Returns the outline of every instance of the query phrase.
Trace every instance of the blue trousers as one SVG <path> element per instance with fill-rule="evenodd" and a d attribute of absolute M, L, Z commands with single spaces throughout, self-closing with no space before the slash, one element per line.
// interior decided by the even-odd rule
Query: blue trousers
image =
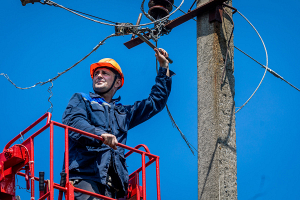
<path fill-rule="evenodd" d="M 116 199 L 116 191 L 108 186 L 109 185 L 103 185 L 97 182 L 90 180 L 74 180 L 74 187 L 75 187 L 89 191 L 95 193 L 99 194 Z M 78 192 L 74 192 L 75 200 L 101 200 L 103 199 L 98 198 L 88 195 Z"/>

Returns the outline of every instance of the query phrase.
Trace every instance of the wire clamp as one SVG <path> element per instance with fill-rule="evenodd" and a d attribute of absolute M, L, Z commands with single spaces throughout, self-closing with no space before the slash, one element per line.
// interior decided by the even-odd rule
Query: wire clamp
<path fill-rule="evenodd" d="M 55 6 L 57 5 L 53 2 L 49 0 L 44 0 L 45 1 L 39 3 L 46 5 L 48 5 L 53 6 L 51 5 Z"/>
<path fill-rule="evenodd" d="M 132 30 L 130 29 L 136 29 L 136 27 L 134 28 L 132 23 L 116 23 L 117 26 L 115 26 L 115 34 L 118 36 L 122 35 L 126 35 L 132 33 Z"/>

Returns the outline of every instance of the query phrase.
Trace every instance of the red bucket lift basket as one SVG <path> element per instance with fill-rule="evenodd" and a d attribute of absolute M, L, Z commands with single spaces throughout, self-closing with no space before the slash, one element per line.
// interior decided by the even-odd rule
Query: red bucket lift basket
<path fill-rule="evenodd" d="M 65 172 L 69 171 L 68 133 L 69 131 L 74 131 L 93 138 L 102 140 L 103 139 L 90 133 L 79 130 L 51 120 L 51 113 L 46 113 L 18 135 L 5 146 L 3 151 L 0 155 L 0 200 L 16 200 L 15 191 L 15 175 L 17 175 L 25 177 L 26 183 L 26 189 L 30 191 L 32 200 L 35 199 L 42 200 L 46 199 L 50 200 L 54 200 L 54 189 L 59 190 L 58 200 L 61 200 L 64 195 L 66 200 L 74 200 L 74 191 L 89 194 L 95 197 L 101 198 L 105 200 L 114 200 L 114 199 L 80 189 L 73 186 L 69 179 L 69 173 L 66 174 L 66 183 L 64 187 L 59 184 L 54 182 L 53 159 L 54 161 L 53 153 L 54 139 L 53 141 L 54 126 L 60 127 L 64 129 L 65 145 Z M 157 196 L 157 200 L 161 200 L 160 193 L 159 157 L 150 153 L 146 145 L 139 145 L 134 148 L 132 148 L 122 144 L 117 145 L 130 151 L 125 154 L 125 158 L 134 153 L 140 154 L 142 158 L 142 166 L 129 175 L 129 185 L 127 197 L 123 198 L 122 200 L 128 199 L 129 200 L 139 200 L 141 199 L 146 200 L 146 167 L 155 162 L 156 164 L 156 174 Z M 34 143 L 34 138 L 49 128 L 50 130 L 50 179 L 43 182 L 46 187 L 46 191 L 40 192 L 39 197 L 35 197 L 35 181 L 39 181 L 39 178 L 35 176 Z M 24 135 L 34 127 L 41 123 L 41 122 L 46 119 L 46 125 L 45 125 L 29 137 L 21 144 L 12 145 L 23 135 Z M 139 176 L 140 172 L 142 176 L 142 187 L 139 183 Z M 142 147 L 146 150 L 144 152 L 138 149 Z M 146 155 L 150 159 L 146 163 Z M 25 173 L 19 172 L 25 169 Z"/>

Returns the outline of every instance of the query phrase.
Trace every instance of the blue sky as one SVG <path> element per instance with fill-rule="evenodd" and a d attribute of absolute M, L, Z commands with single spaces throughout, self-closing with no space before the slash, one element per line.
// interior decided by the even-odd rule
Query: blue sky
<path fill-rule="evenodd" d="M 258 91 L 250 101 L 236 116 L 237 146 L 237 168 L 238 198 L 243 200 L 254 199 L 300 199 L 299 189 L 300 163 L 297 155 L 300 136 L 299 113 L 299 92 L 281 80 L 268 73 Z M 101 25 L 79 17 L 59 8 L 38 4 L 22 6 L 19 0 L 2 2 L 0 9 L 1 36 L 1 46 L 0 73 L 6 73 L 18 87 L 27 87 L 41 81 L 46 81 L 74 64 L 91 51 L 102 39 L 115 32 L 113 27 Z M 92 82 L 89 75 L 89 65 L 105 57 L 114 58 L 120 65 L 125 75 L 125 84 L 117 94 L 121 96 L 123 104 L 130 104 L 147 97 L 154 82 L 155 74 L 155 60 L 153 50 L 144 43 L 129 50 L 122 44 L 132 36 L 123 36 L 110 39 L 87 59 L 55 81 L 52 91 L 53 121 L 61 122 L 61 116 L 72 94 L 76 92 L 92 92 Z M 152 153 L 160 156 L 161 181 L 162 199 L 197 199 L 197 156 L 193 156 L 175 128 L 173 128 L 167 112 L 164 110 L 155 117 L 130 131 L 128 135 L 128 146 L 135 146 L 139 144 L 146 144 Z M 269 67 L 296 86 L 300 87 L 299 74 L 300 74 L 298 50 L 300 45 L 299 32 L 299 25 L 296 8 L 300 7 L 300 1 L 292 0 L 287 3 L 280 1 L 234 1 L 233 5 L 251 21 L 264 39 L 269 55 Z M 174 62 L 170 67 L 177 74 L 173 79 L 173 85 L 168 104 L 175 120 L 192 145 L 197 147 L 197 96 L 196 21 L 190 20 L 159 40 L 158 46 L 167 50 Z M 18 90 L 2 76 L 0 76 L 1 107 L 0 124 L 0 147 L 3 148 L 8 141 L 46 112 L 50 106 L 47 89 L 51 85 L 38 86 L 29 90 Z M 56 2 L 65 6 L 114 21 L 135 23 L 140 12 L 141 1 L 116 1 L 109 3 L 96 0 L 83 1 L 75 0 L 71 1 L 57 0 Z M 235 67 L 235 99 L 236 107 L 242 106 L 256 88 L 265 70 L 235 49 L 234 63 Z M 234 45 L 243 50 L 265 65 L 265 55 L 263 47 L 256 33 L 240 15 L 234 14 L 235 26 Z M 45 171 L 47 175 L 49 155 L 48 150 L 49 132 L 45 133 L 36 139 L 36 176 L 38 171 Z M 58 174 L 61 168 L 63 151 L 63 139 L 62 130 L 58 128 L 55 131 L 55 181 L 59 182 Z M 153 174 L 155 168 L 149 168 L 147 176 L 147 199 L 154 199 L 155 193 Z M 139 156 L 128 159 L 129 171 L 133 171 L 140 161 Z M 186 0 L 182 8 L 184 12 L 188 10 L 193 1 Z M 17 193 L 24 199 L 28 199 L 28 193 L 18 189 Z M 19 185 L 25 187 L 23 178 L 19 178 Z M 171 19 L 182 15 L 178 11 Z M 142 23 L 148 22 L 147 18 L 143 16 Z M 175 0 L 176 5 L 180 5 L 181 0 Z"/>

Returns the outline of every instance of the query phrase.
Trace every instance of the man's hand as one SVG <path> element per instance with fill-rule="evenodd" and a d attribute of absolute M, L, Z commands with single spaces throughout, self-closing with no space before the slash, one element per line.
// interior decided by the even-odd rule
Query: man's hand
<path fill-rule="evenodd" d="M 111 134 L 105 133 L 100 136 L 104 139 L 103 143 L 107 145 L 116 150 L 117 150 L 117 146 L 115 146 L 119 143 L 118 142 L 115 136 Z"/>
<path fill-rule="evenodd" d="M 166 68 L 167 70 L 167 74 L 165 75 L 169 76 L 169 61 L 165 58 L 168 57 L 168 53 L 164 50 L 165 49 L 159 48 L 159 51 L 156 47 L 154 50 L 155 51 L 155 55 L 160 65 L 160 67 Z"/>

